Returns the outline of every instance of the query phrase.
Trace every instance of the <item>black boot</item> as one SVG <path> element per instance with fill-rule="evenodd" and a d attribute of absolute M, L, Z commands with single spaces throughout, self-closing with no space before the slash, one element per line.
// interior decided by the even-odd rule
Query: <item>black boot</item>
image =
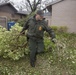
<path fill-rule="evenodd" d="M 33 67 L 35 67 L 35 62 L 30 62 L 30 65 Z"/>

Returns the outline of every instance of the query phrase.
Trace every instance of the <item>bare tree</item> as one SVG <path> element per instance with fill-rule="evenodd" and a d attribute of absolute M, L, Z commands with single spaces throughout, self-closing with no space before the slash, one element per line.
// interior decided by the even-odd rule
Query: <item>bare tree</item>
<path fill-rule="evenodd" d="M 22 1 L 19 2 L 21 3 L 15 4 L 15 6 L 16 8 L 21 11 L 21 10 L 24 11 L 25 10 L 30 12 L 31 10 L 31 9 L 27 1 L 26 0 L 22 0 Z"/>
<path fill-rule="evenodd" d="M 19 10 L 23 9 L 21 10 L 25 9 L 26 11 L 33 12 L 36 10 L 41 3 L 42 0 L 31 0 L 33 1 L 29 0 L 22 0 L 18 6 L 16 3 L 16 6 Z"/>
<path fill-rule="evenodd" d="M 38 5 L 42 3 L 40 2 L 43 0 L 40 0 L 36 1 L 38 0 L 33 0 L 32 4 L 31 1 L 32 0 L 27 0 L 28 3 L 30 7 L 32 12 L 34 12 L 37 8 Z"/>
<path fill-rule="evenodd" d="M 33 12 L 36 10 L 38 5 L 42 3 L 40 2 L 43 0 L 36 0 L 30 1 L 32 0 L 26 0 L 25 2 L 26 6 L 27 4 L 28 6 L 31 10 Z"/>

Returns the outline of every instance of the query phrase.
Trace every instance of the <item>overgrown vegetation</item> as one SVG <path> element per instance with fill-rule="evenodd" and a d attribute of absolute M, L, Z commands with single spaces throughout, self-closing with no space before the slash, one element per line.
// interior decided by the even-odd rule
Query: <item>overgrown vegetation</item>
<path fill-rule="evenodd" d="M 57 33 L 66 33 L 68 30 L 67 26 L 51 26 L 52 29 Z"/>
<path fill-rule="evenodd" d="M 43 54 L 39 54 L 37 57 L 36 67 L 34 68 L 31 67 L 29 63 L 29 56 L 28 52 L 29 54 L 28 46 L 26 49 L 25 46 L 23 46 L 22 45 L 26 42 L 26 40 L 25 36 L 20 36 L 20 37 L 18 36 L 20 31 L 21 31 L 22 27 L 18 26 L 18 24 L 16 24 L 15 27 L 11 27 L 13 28 L 9 31 L 5 30 L 7 29 L 2 29 L 2 27 L 0 27 L 0 57 L 1 55 L 0 62 L 1 60 L 0 65 L 0 75 L 76 75 L 76 34 L 72 33 L 66 33 L 62 31 L 62 33 L 57 31 L 56 33 L 57 43 L 55 44 L 52 43 L 49 38 L 47 33 L 45 33 L 44 41 L 45 45 L 45 53 Z M 8 58 L 9 59 L 4 59 L 4 58 Z M 22 46 L 20 47 L 18 46 Z M 13 60 L 10 60 L 11 59 Z M 15 60 L 17 61 L 14 61 Z"/>
<path fill-rule="evenodd" d="M 20 32 L 22 29 L 23 28 L 18 25 L 20 24 L 16 24 L 13 28 L 12 26 L 12 30 L 11 28 L 10 31 L 8 31 L 4 28 L 1 27 L 0 30 L 0 56 L 2 56 L 4 58 L 10 58 L 14 60 L 18 60 L 22 57 L 24 57 L 24 53 L 27 54 L 28 54 L 28 50 L 25 48 L 26 44 L 27 40 L 26 42 L 26 37 L 24 36 L 20 36 Z"/>

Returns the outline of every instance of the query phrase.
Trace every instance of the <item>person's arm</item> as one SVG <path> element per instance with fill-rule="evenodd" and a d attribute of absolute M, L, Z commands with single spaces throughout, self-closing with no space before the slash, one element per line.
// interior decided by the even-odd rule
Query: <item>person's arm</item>
<path fill-rule="evenodd" d="M 22 31 L 20 33 L 24 34 L 24 32 L 27 28 L 28 30 L 29 24 L 28 26 L 29 19 L 24 25 Z"/>
<path fill-rule="evenodd" d="M 53 29 L 48 26 L 46 22 L 44 26 L 46 33 L 47 31 L 52 39 L 57 37 L 55 35 L 55 34 Z"/>
<path fill-rule="evenodd" d="M 53 29 L 48 26 L 46 22 L 45 23 L 44 27 L 46 32 L 48 32 L 51 38 L 52 42 L 56 43 L 55 42 L 55 39 L 56 37 Z"/>

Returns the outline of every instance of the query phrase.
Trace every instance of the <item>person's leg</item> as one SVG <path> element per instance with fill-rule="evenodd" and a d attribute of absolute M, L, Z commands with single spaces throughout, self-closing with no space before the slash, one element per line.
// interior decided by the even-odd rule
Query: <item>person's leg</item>
<path fill-rule="evenodd" d="M 43 40 L 39 40 L 38 42 L 37 40 L 38 47 L 37 52 L 40 53 L 44 53 L 44 44 Z"/>
<path fill-rule="evenodd" d="M 29 39 L 29 43 L 30 55 L 30 63 L 32 67 L 35 67 L 36 55 L 37 48 L 37 44 L 35 40 Z"/>

